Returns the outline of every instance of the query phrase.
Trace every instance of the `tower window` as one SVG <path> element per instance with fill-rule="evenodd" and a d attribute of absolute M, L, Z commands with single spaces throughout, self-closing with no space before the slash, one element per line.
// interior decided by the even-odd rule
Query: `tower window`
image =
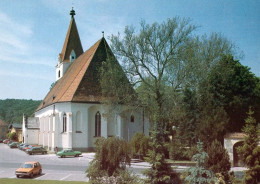
<path fill-rule="evenodd" d="M 67 132 L 67 117 L 65 112 L 63 115 L 63 132 Z"/>
<path fill-rule="evenodd" d="M 95 116 L 95 137 L 100 137 L 101 135 L 101 116 L 99 112 L 97 112 Z"/>
<path fill-rule="evenodd" d="M 60 69 L 58 72 L 58 78 L 60 78 Z"/>

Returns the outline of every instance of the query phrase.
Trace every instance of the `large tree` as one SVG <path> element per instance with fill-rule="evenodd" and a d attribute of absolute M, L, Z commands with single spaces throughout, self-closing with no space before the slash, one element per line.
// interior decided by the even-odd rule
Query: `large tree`
<path fill-rule="evenodd" d="M 259 85 L 260 81 L 250 70 L 247 66 L 243 66 L 239 61 L 234 59 L 232 55 L 223 55 L 215 64 L 211 69 L 207 77 L 200 85 L 201 102 L 210 99 L 215 108 L 218 108 L 222 107 L 225 111 L 229 119 L 228 123 L 226 127 L 228 131 L 240 131 L 244 124 L 244 120 L 246 117 L 246 112 L 251 105 L 254 110 L 260 109 L 260 100 Z M 206 107 L 203 102 L 201 106 Z"/>
<path fill-rule="evenodd" d="M 111 40 L 111 48 L 123 65 L 130 81 L 134 84 L 142 84 L 144 90 L 142 91 L 143 95 L 148 96 L 153 103 L 153 106 L 149 106 L 149 111 L 153 112 L 152 121 L 154 122 L 153 133 L 153 152 L 150 153 L 150 159 L 152 166 L 152 170 L 148 174 L 151 183 L 164 183 L 171 182 L 171 178 L 169 178 L 167 173 L 170 167 L 166 167 L 163 144 L 164 140 L 167 122 L 165 121 L 164 114 L 166 100 L 167 98 L 165 91 L 169 86 L 173 89 L 177 89 L 182 85 L 189 71 L 184 66 L 189 64 L 182 58 L 182 51 L 191 37 L 191 33 L 196 27 L 190 23 L 189 19 L 172 18 L 160 24 L 156 23 L 149 25 L 142 21 L 140 31 L 136 34 L 133 27 L 127 27 L 126 26 L 123 39 L 118 35 L 112 35 Z"/>

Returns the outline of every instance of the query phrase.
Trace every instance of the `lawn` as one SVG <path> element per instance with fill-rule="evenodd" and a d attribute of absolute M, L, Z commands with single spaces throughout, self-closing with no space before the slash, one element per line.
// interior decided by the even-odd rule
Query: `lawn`
<path fill-rule="evenodd" d="M 0 179 L 0 183 L 3 184 L 88 184 L 88 182 L 84 182 L 72 181 L 64 181 L 48 180 L 40 180 L 24 179 L 7 179 L 4 178 Z"/>

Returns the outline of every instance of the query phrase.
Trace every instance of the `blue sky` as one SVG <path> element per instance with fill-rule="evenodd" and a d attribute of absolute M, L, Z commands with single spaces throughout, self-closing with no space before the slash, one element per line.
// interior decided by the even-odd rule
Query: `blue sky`
<path fill-rule="evenodd" d="M 244 56 L 240 61 L 244 65 L 249 66 L 251 70 L 256 76 L 260 77 L 260 1 L 256 0 L 239 1 L 233 0 L 152 0 L 97 0 L 93 1 L 89 0 L 22 0 L 0 1 L 0 99 L 12 98 L 21 99 L 31 99 L 42 100 L 48 92 L 51 84 L 55 81 L 55 66 L 58 61 L 58 55 L 61 51 L 69 24 L 70 18 L 69 12 L 70 12 L 72 5 L 77 13 L 75 17 L 84 51 L 102 37 L 102 31 L 105 31 L 106 38 L 112 34 L 116 34 L 123 31 L 126 25 L 131 25 L 138 27 L 141 21 L 144 20 L 148 23 L 161 22 L 175 16 L 190 18 L 192 19 L 192 23 L 199 26 L 195 34 L 209 34 L 213 32 L 221 33 L 230 40 L 235 43 Z"/>

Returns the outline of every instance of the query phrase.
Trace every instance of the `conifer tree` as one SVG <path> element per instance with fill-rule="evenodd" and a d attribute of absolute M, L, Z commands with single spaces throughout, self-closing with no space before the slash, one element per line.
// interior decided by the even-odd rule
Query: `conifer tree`
<path fill-rule="evenodd" d="M 247 170 L 245 175 L 243 179 L 246 184 L 257 184 L 260 180 L 260 146 L 258 146 L 260 133 L 259 128 L 259 123 L 257 126 L 257 123 L 253 116 L 254 112 L 253 112 L 250 107 L 247 118 L 245 121 L 245 125 L 242 130 L 246 135 L 243 142 L 242 146 L 238 147 L 238 152 L 242 157 L 243 162 L 244 162 L 249 169 L 250 170 Z"/>
<path fill-rule="evenodd" d="M 206 164 L 207 168 L 214 172 L 216 175 L 216 173 L 220 173 L 224 178 L 225 182 L 229 180 L 229 175 L 228 173 L 231 167 L 230 159 L 227 151 L 222 145 L 219 141 L 216 140 L 215 139 L 207 149 L 207 152 L 209 156 L 209 158 Z"/>
<path fill-rule="evenodd" d="M 215 181 L 216 179 L 213 174 L 212 171 L 206 169 L 206 162 L 209 157 L 207 153 L 203 150 L 203 143 L 199 141 L 197 144 L 197 149 L 198 153 L 193 156 L 192 159 L 192 160 L 196 162 L 196 166 L 187 169 L 188 175 L 185 179 L 189 184 L 208 184 Z"/>

